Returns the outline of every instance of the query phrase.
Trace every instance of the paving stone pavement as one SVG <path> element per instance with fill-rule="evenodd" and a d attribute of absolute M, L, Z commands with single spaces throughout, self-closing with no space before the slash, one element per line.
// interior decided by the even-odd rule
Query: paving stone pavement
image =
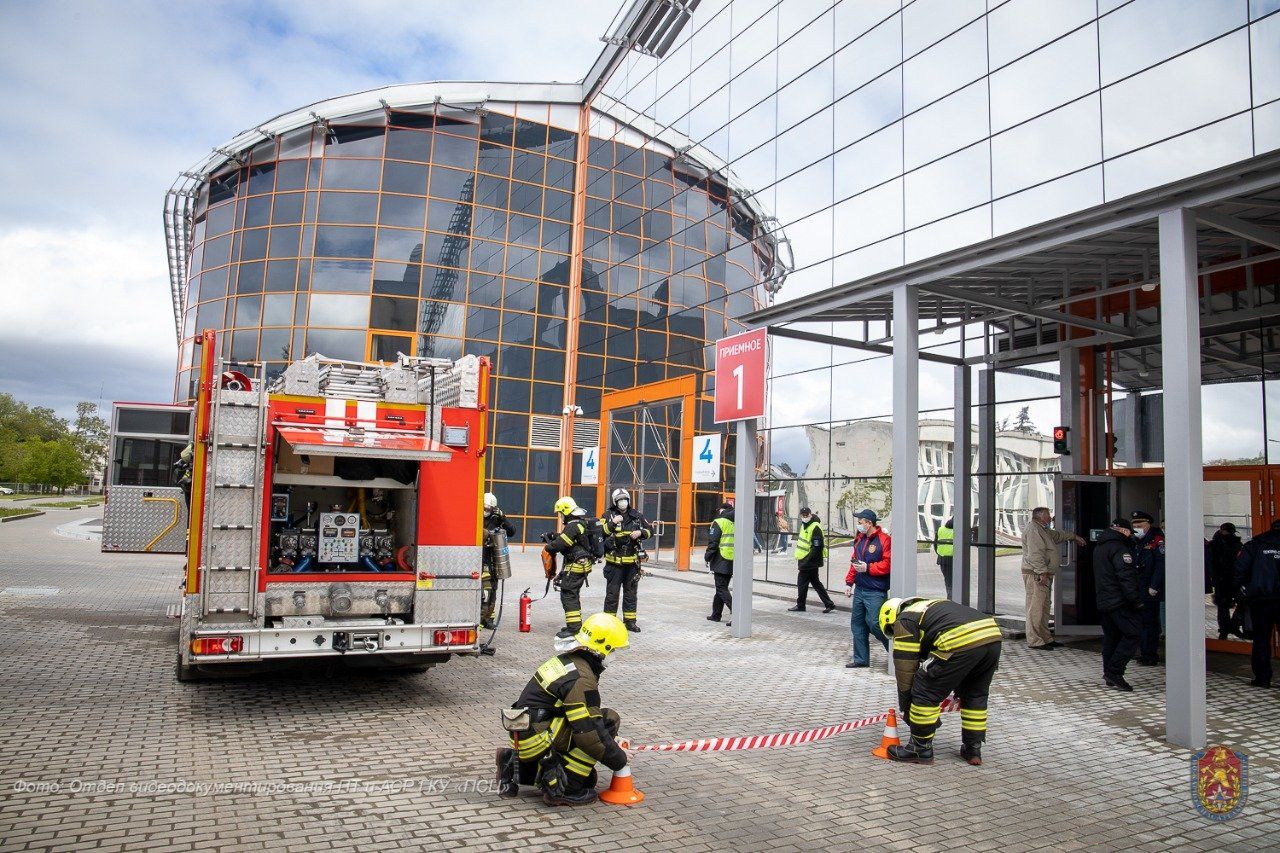
<path fill-rule="evenodd" d="M 819 743 L 782 750 L 710 754 L 638 754 L 634 777 L 648 799 L 636 808 L 547 809 L 535 796 L 500 801 L 490 790 L 492 752 L 500 737 L 496 708 L 509 704 L 549 650 L 560 617 L 554 596 L 534 606 L 534 633 L 516 633 L 515 602 L 525 584 L 542 588 L 533 553 L 518 555 L 496 657 L 460 659 L 418 675 L 374 675 L 313 666 L 292 672 L 191 684 L 172 680 L 176 630 L 163 613 L 178 591 L 180 558 L 99 554 L 94 543 L 55 536 L 61 515 L 0 528 L 0 796 L 0 849 L 367 850 L 388 848 L 470 850 L 945 850 L 1275 849 L 1280 781 L 1280 692 L 1250 690 L 1239 677 L 1209 674 L 1210 740 L 1250 754 L 1250 798 L 1242 814 L 1223 824 L 1203 819 L 1190 804 L 1188 752 L 1163 744 L 1162 669 L 1136 668 L 1132 696 L 1102 689 L 1097 654 L 1071 649 L 1045 655 L 1008 641 L 991 702 L 991 735 L 982 769 L 958 761 L 959 721 L 945 716 L 934 767 L 899 767 L 869 757 L 880 731 L 866 728 Z M 816 727 L 881 712 L 895 700 L 879 649 L 873 670 L 847 670 L 847 615 L 787 614 L 785 601 L 760 599 L 751 640 L 733 640 L 724 626 L 706 622 L 708 589 L 654 577 L 641 583 L 641 634 L 612 660 L 601 682 L 604 696 L 623 716 L 625 733 L 638 743 Z M 585 595 L 586 611 L 600 605 L 604 582 L 596 572 Z"/>

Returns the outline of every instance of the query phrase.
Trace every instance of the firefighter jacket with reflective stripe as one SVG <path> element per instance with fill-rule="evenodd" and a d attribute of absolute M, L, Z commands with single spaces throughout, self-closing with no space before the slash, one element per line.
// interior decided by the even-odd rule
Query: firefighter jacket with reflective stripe
<path fill-rule="evenodd" d="M 601 707 L 598 679 L 604 669 L 603 660 L 584 650 L 578 649 L 552 658 L 539 667 L 522 692 L 514 707 L 528 708 L 534 720 L 530 733 L 523 733 L 519 739 L 521 758 L 534 758 L 551 745 L 560 751 L 568 751 L 570 744 L 613 770 L 619 770 L 627 764 L 626 756 L 607 727 Z"/>
<path fill-rule="evenodd" d="M 824 531 L 816 514 L 807 525 L 802 522 L 796 541 L 794 555 L 800 570 L 821 568 L 829 553 Z"/>
<path fill-rule="evenodd" d="M 594 559 L 589 546 L 589 539 L 588 525 L 595 522 L 591 519 L 572 518 L 565 522 L 563 530 L 545 546 L 547 551 L 564 555 L 565 570 L 572 570 L 571 565 L 585 562 L 588 572 Z"/>
<path fill-rule="evenodd" d="M 894 667 L 900 694 L 909 694 L 916 673 L 922 661 L 932 658 L 930 665 L 938 665 L 960 652 L 984 645 L 1001 642 L 1000 630 L 994 619 L 972 608 L 944 599 L 910 599 L 900 611 L 892 629 Z"/>
<path fill-rule="evenodd" d="M 735 534 L 735 524 L 732 514 L 728 514 L 715 519 L 710 528 L 708 545 L 704 558 L 713 573 L 722 574 L 732 574 L 735 554 L 734 544 Z"/>
<path fill-rule="evenodd" d="M 935 541 L 935 552 L 940 557 L 952 557 L 954 553 L 954 527 L 941 526 L 937 530 Z"/>
<path fill-rule="evenodd" d="M 639 547 L 638 543 L 647 539 L 653 534 L 652 527 L 642 514 L 631 507 L 624 511 L 611 507 L 601 520 L 605 540 L 606 552 L 605 559 L 606 563 L 616 565 L 636 565 Z M 638 530 L 641 534 L 640 539 L 634 539 L 630 534 Z"/>

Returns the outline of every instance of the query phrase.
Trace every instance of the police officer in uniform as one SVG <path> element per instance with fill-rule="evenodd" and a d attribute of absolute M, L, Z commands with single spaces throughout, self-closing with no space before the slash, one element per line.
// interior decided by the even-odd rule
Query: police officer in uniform
<path fill-rule="evenodd" d="M 582 624 L 580 592 L 592 568 L 595 559 L 589 544 L 590 528 L 594 523 L 570 496 L 560 497 L 554 505 L 554 512 L 561 518 L 563 525 L 560 533 L 547 535 L 544 550 L 552 554 L 560 554 L 563 558 L 563 565 L 559 577 L 560 598 L 565 614 L 566 625 L 557 634 L 561 637 L 572 637 L 578 632 Z"/>
<path fill-rule="evenodd" d="M 1141 610 L 1143 606 L 1138 571 L 1132 547 L 1133 527 L 1127 519 L 1117 518 L 1098 538 L 1092 554 L 1097 606 L 1103 631 L 1102 651 L 1104 682 L 1107 687 L 1131 693 L 1133 688 L 1124 678 L 1125 670 L 1137 647 L 1141 630 Z"/>
<path fill-rule="evenodd" d="M 940 720 L 942 700 L 954 691 L 961 704 L 962 758 L 973 766 L 981 765 L 981 747 L 987 731 L 987 705 L 991 682 L 1000 662 L 1001 632 L 994 619 L 972 608 L 945 599 L 891 598 L 883 604 L 878 614 L 881 631 L 892 638 L 892 652 L 901 709 L 905 709 L 911 733 L 908 744 L 888 747 L 889 758 L 899 762 L 933 764 L 933 739 Z"/>
<path fill-rule="evenodd" d="M 937 563 L 944 579 L 947 598 L 952 598 L 954 542 L 954 519 L 948 519 L 943 525 L 937 528 L 934 541 L 934 550 L 937 556 Z"/>
<path fill-rule="evenodd" d="M 798 565 L 797 604 L 788 610 L 792 612 L 802 612 L 806 611 L 808 588 L 812 585 L 824 606 L 823 613 L 829 613 L 835 610 L 835 604 L 818 575 L 828 555 L 828 549 L 820 519 L 807 507 L 803 507 L 800 512 L 800 527 L 797 537 L 794 555 Z"/>
<path fill-rule="evenodd" d="M 733 574 L 735 551 L 734 545 L 735 535 L 734 508 L 732 504 L 724 502 L 710 528 L 708 545 L 704 557 L 704 561 L 713 575 L 715 587 L 712 605 L 712 613 L 706 618 L 711 621 L 720 623 L 725 606 L 732 610 L 732 598 L 730 590 L 730 582 Z"/>
<path fill-rule="evenodd" d="M 1138 663 L 1145 666 L 1157 665 L 1159 661 L 1159 644 L 1161 632 L 1160 605 L 1164 598 L 1165 564 L 1166 543 L 1162 529 L 1154 524 L 1154 517 L 1145 511 L 1138 510 L 1131 513 L 1130 521 L 1133 528 L 1136 551 L 1135 557 L 1138 570 L 1141 603 L 1139 649 Z"/>
<path fill-rule="evenodd" d="M 637 622 L 638 586 L 641 573 L 641 542 L 653 535 L 652 525 L 633 507 L 627 490 L 619 488 L 611 494 L 612 505 L 601 520 L 606 549 L 604 573 L 607 585 L 604 606 L 604 613 L 616 614 L 621 592 L 624 624 L 629 631 L 640 632 Z"/>
<path fill-rule="evenodd" d="M 500 528 L 509 537 L 514 536 L 514 527 L 499 507 L 497 497 L 491 493 L 485 493 L 483 497 L 483 525 L 486 533 L 483 551 L 482 572 L 482 627 L 487 630 L 493 629 L 496 603 L 495 563 L 496 557 L 489 533 Z"/>
<path fill-rule="evenodd" d="M 529 728 L 511 734 L 511 747 L 496 750 L 498 793 L 504 797 L 517 797 L 520 784 L 537 784 L 547 805 L 585 805 L 597 801 L 595 763 L 600 762 L 616 772 L 628 765 L 627 753 L 615 742 L 621 719 L 614 710 L 602 707 L 598 681 L 608 655 L 629 645 L 627 629 L 614 615 L 604 613 L 591 615 L 567 644 L 568 648 L 540 665 L 512 709 L 527 709 Z"/>

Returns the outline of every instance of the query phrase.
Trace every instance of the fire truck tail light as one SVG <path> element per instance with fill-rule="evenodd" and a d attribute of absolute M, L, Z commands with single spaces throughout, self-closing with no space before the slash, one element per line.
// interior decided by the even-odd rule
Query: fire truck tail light
<path fill-rule="evenodd" d="M 191 652 L 195 655 L 218 655 L 240 653 L 243 649 L 243 636 L 229 636 L 227 637 L 198 637 L 193 639 L 191 643 Z"/>
<path fill-rule="evenodd" d="M 459 645 L 472 645 L 476 642 L 477 634 L 476 629 L 443 629 L 434 631 L 434 644 L 438 646 Z"/>

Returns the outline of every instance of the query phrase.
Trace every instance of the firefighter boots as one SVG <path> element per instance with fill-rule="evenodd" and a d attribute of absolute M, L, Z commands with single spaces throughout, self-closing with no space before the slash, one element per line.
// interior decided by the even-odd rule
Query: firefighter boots
<path fill-rule="evenodd" d="M 960 757 L 972 766 L 981 766 L 982 762 L 981 753 L 981 742 L 976 742 L 972 743 L 963 743 L 960 752 Z"/>
<path fill-rule="evenodd" d="M 912 736 L 906 745 L 888 746 L 888 756 L 890 760 L 907 763 L 928 764 L 934 764 L 934 758 L 932 741 L 922 741 Z"/>
<path fill-rule="evenodd" d="M 593 804 L 598 801 L 598 794 L 594 787 L 585 787 L 576 789 L 568 788 L 555 792 L 544 789 L 543 796 L 544 803 L 550 806 L 581 806 Z"/>
<path fill-rule="evenodd" d="M 637 633 L 642 631 L 635 620 L 625 620 L 624 625 L 629 632 Z"/>
<path fill-rule="evenodd" d="M 518 768 L 514 750 L 510 748 L 497 748 L 495 755 L 496 770 L 495 779 L 499 796 L 509 798 L 518 797 Z"/>

